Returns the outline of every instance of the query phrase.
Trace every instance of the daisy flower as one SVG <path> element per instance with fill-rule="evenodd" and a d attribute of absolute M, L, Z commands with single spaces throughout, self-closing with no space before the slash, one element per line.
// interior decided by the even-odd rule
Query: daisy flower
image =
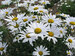
<path fill-rule="evenodd" d="M 8 24 L 8 29 L 12 30 L 9 32 L 12 32 L 13 36 L 14 35 L 20 31 L 23 25 L 21 22 L 23 22 L 22 19 L 23 18 L 25 14 L 18 14 L 17 17 L 13 16 L 8 16 L 9 19 L 4 19 L 8 22 L 7 26 Z"/>
<path fill-rule="evenodd" d="M 38 16 L 36 15 L 32 15 L 31 14 L 30 19 L 34 20 L 38 19 Z"/>
<path fill-rule="evenodd" d="M 6 8 L 8 9 L 3 9 L 3 12 L 6 12 L 4 13 L 9 15 L 13 12 L 14 8 Z"/>
<path fill-rule="evenodd" d="M 25 29 L 24 31 L 20 31 L 21 34 L 19 35 L 22 36 L 18 39 L 23 39 L 23 43 L 30 41 L 29 42 L 33 47 L 33 43 L 37 38 L 34 36 L 30 36 L 29 34 L 31 33 L 28 33 Z"/>
<path fill-rule="evenodd" d="M 35 5 L 33 6 L 29 6 L 29 7 L 28 11 L 32 12 L 36 12 L 40 9 L 43 9 L 45 7 L 40 5 Z"/>
<path fill-rule="evenodd" d="M 49 14 L 51 15 L 46 15 L 42 16 L 42 18 L 44 21 L 45 22 L 50 25 L 50 24 L 53 25 L 58 25 L 61 21 L 57 19 L 56 20 L 56 15 Z"/>
<path fill-rule="evenodd" d="M 67 51 L 67 55 L 72 56 L 74 54 L 70 51 L 71 50 Z"/>
<path fill-rule="evenodd" d="M 34 53 L 33 51 L 33 56 L 43 56 L 50 55 L 50 52 L 49 54 L 50 51 L 47 51 L 47 47 L 46 49 L 45 47 L 41 45 L 40 47 L 38 46 L 36 47 Z"/>
<path fill-rule="evenodd" d="M 11 21 L 15 22 L 13 21 L 20 23 L 21 22 L 23 17 L 24 17 L 25 14 L 19 14 L 16 16 L 11 15 L 13 16 L 7 16 L 8 19 L 4 19 L 8 22 L 13 22 Z"/>
<path fill-rule="evenodd" d="M 58 28 L 60 33 L 60 37 L 66 36 L 65 35 L 67 32 L 65 28 L 59 27 Z"/>
<path fill-rule="evenodd" d="M 0 3 L 3 5 L 9 5 L 13 2 L 10 0 L 5 0 Z"/>
<path fill-rule="evenodd" d="M 14 37 L 13 42 L 16 42 L 17 40 L 18 44 L 20 39 L 21 41 L 19 33 L 16 37 L 15 35 L 15 39 Z"/>
<path fill-rule="evenodd" d="M 47 27 L 46 26 L 48 25 L 44 25 L 41 23 L 34 23 L 36 22 L 30 24 L 28 25 L 30 26 L 26 27 L 28 32 L 30 33 L 30 36 L 40 37 L 39 36 L 43 39 L 41 40 L 44 40 L 44 35 L 48 34 L 47 33 L 46 30 L 47 32 Z"/>
<path fill-rule="evenodd" d="M 40 9 L 39 8 L 38 13 L 43 14 L 44 13 L 48 14 L 48 10 L 44 9 Z"/>
<path fill-rule="evenodd" d="M 19 7 L 23 7 L 27 8 L 28 6 L 28 4 L 26 3 L 19 3 L 14 5 L 17 7 L 18 6 Z"/>
<path fill-rule="evenodd" d="M 23 25 L 22 23 L 15 22 L 11 22 L 6 25 L 8 25 L 8 29 L 10 29 L 10 32 L 14 35 L 20 31 L 21 31 L 21 29 Z"/>
<path fill-rule="evenodd" d="M 4 43 L 0 42 L 0 52 L 2 56 L 3 52 L 7 52 L 6 51 L 7 46 L 6 43 Z"/>
<path fill-rule="evenodd" d="M 55 26 L 51 26 L 53 27 L 48 27 L 48 32 L 46 36 L 48 41 L 50 41 L 52 38 L 54 45 L 57 41 L 56 37 L 57 38 L 63 38 L 61 37 L 60 36 L 62 31 L 59 31 L 61 30 L 57 27 Z"/>
<path fill-rule="evenodd" d="M 12 12 L 14 8 L 6 8 L 8 9 L 4 9 L 0 10 L 0 16 L 1 14 L 0 18 L 2 19 L 6 19 L 5 18 L 6 15 L 10 15 Z"/>
<path fill-rule="evenodd" d="M 26 16 L 25 15 L 22 19 L 21 25 L 22 23 L 23 26 L 27 25 L 25 24 L 29 22 L 33 19 L 30 19 L 35 17 L 36 20 L 36 16 L 30 16 L 32 17 Z"/>
<path fill-rule="evenodd" d="M 65 20 L 66 21 L 68 25 L 70 25 L 73 30 L 73 27 L 75 27 L 75 17 L 70 17 Z"/>
<path fill-rule="evenodd" d="M 38 2 L 42 4 L 44 5 L 46 4 L 50 4 L 50 2 L 48 1 L 42 0 Z"/>
<path fill-rule="evenodd" d="M 61 14 L 57 14 L 59 15 L 66 18 L 70 17 L 71 16 L 63 13 Z"/>
<path fill-rule="evenodd" d="M 75 41 L 74 37 L 69 36 L 66 40 L 66 45 L 70 48 L 75 48 Z"/>

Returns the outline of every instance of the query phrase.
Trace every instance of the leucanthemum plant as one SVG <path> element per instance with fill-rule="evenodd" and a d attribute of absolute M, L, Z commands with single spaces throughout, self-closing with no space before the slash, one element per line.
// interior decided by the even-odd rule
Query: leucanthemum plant
<path fill-rule="evenodd" d="M 36 1 L 38 0 L 26 0 L 28 1 L 23 0 L 22 3 L 20 1 L 22 0 L 17 0 L 17 2 L 15 1 L 13 2 L 15 6 L 14 8 L 0 9 L 0 16 L 1 14 L 0 19 L 0 29 L 2 26 L 3 28 L 1 29 L 0 30 L 0 35 L 3 35 L 1 36 L 0 37 L 0 51 L 1 55 L 7 56 L 5 55 L 12 56 L 65 56 L 69 55 L 69 56 L 73 55 L 72 51 L 70 50 L 75 49 L 75 39 L 73 35 L 72 37 L 72 33 L 74 33 L 75 29 L 74 31 L 75 23 L 75 17 L 70 17 L 72 16 L 63 13 L 57 14 L 58 13 L 54 14 L 50 13 L 51 12 L 47 9 L 45 9 L 45 5 L 50 4 L 50 2 L 46 0 L 42 1 L 44 0 Z M 4 33 L 5 32 L 8 34 L 6 36 Z M 4 29 L 3 25 L 4 26 L 7 28 Z M 5 31 L 6 30 L 7 30 L 9 31 Z M 9 2 L 8 4 L 10 4 Z"/>

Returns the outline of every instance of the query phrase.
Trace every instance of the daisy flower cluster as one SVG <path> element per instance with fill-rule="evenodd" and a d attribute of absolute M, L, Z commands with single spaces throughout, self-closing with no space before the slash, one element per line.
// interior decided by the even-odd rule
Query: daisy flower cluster
<path fill-rule="evenodd" d="M 38 56 L 47 56 L 45 55 L 53 56 L 57 55 L 60 56 L 60 54 L 65 56 L 68 55 L 70 56 L 73 55 L 72 51 L 70 50 L 74 48 L 75 50 L 75 39 L 73 35 L 74 31 L 75 33 L 74 27 L 75 29 L 75 17 L 70 17 L 72 16 L 62 13 L 58 13 L 54 14 L 50 13 L 48 9 L 45 9 L 45 5 L 48 4 L 49 4 L 51 3 L 47 0 L 48 1 L 44 0 L 39 0 L 41 1 L 35 0 L 33 0 L 29 1 L 31 0 L 24 1 L 26 0 L 21 1 L 24 3 L 19 3 L 20 0 L 16 2 L 19 2 L 17 3 L 16 3 L 14 8 L 1 9 L 0 11 L 0 13 L 1 11 L 0 16 L 1 14 L 0 19 L 4 22 L 6 23 L 4 24 L 9 31 L 10 31 L 10 35 L 13 35 L 11 39 L 12 39 L 11 42 L 12 42 L 11 47 L 12 45 L 12 44 L 17 42 L 19 44 L 25 44 L 25 46 L 28 46 L 29 44 L 29 47 L 32 47 L 32 50 L 26 51 L 24 50 L 28 50 L 26 49 L 23 50 L 28 53 L 26 54 L 29 56 L 29 55 Z M 2 43 L 2 41 L 1 39 L 0 46 L 0 52 L 2 56 L 4 54 L 2 53 L 6 53 L 9 52 L 5 50 L 10 46 L 10 43 L 7 41 L 6 43 Z M 10 0 L 6 1 L 7 0 L 3 1 L 2 0 L 2 4 L 8 4 L 8 6 L 11 2 Z M 21 11 L 23 10 L 18 8 L 23 8 L 24 10 L 25 11 Z M 1 32 L 0 32 L 1 35 L 3 33 Z M 2 25 L 1 22 L 0 25 Z M 18 50 L 16 47 L 15 48 Z M 24 48 L 24 46 L 22 47 Z M 12 52 L 11 50 L 10 52 Z M 53 54 L 54 53 L 56 54 Z"/>
<path fill-rule="evenodd" d="M 6 52 L 6 48 L 7 46 L 6 42 L 3 42 L 3 35 L 4 31 L 2 30 L 3 24 L 4 26 L 2 19 L 0 19 L 0 55 L 1 55 Z"/>

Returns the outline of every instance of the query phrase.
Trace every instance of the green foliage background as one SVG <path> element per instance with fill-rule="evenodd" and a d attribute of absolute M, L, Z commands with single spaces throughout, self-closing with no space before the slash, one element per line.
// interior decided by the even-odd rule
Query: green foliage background
<path fill-rule="evenodd" d="M 58 10 L 62 13 L 69 14 L 71 16 L 75 17 L 75 2 L 68 1 L 68 5 L 70 5 L 70 7 L 66 7 L 66 5 L 64 3 Z"/>
<path fill-rule="evenodd" d="M 21 43 L 16 42 L 14 43 L 10 43 L 10 44 L 7 49 L 7 53 L 5 53 L 9 56 L 33 56 L 32 53 L 34 50 L 35 52 L 34 48 L 36 48 L 38 46 L 42 45 L 48 48 L 48 51 L 50 51 L 50 56 L 67 56 L 66 51 L 66 50 L 70 50 L 68 48 L 64 43 L 63 41 L 62 43 L 63 39 L 58 39 L 58 42 L 55 44 L 54 45 L 52 39 L 49 43 L 48 39 L 47 41 L 45 37 L 45 40 L 43 40 L 39 37 L 38 41 L 37 39 L 35 43 L 34 41 L 34 46 L 32 46 L 28 43 L 30 42 L 22 43 L 22 39 L 20 42 Z"/>

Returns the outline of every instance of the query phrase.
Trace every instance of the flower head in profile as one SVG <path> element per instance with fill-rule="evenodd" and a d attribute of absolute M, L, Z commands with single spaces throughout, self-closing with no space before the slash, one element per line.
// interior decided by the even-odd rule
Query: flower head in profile
<path fill-rule="evenodd" d="M 57 15 L 67 18 L 71 16 L 63 13 L 61 14 L 59 14 Z"/>
<path fill-rule="evenodd" d="M 50 2 L 46 0 L 47 1 L 42 0 L 38 2 L 44 5 L 46 4 L 50 4 Z"/>
<path fill-rule="evenodd" d="M 32 12 L 36 12 L 40 9 L 43 9 L 45 7 L 40 5 L 35 5 L 33 6 L 29 6 L 29 7 L 28 11 Z"/>
<path fill-rule="evenodd" d="M 39 9 L 38 12 L 40 14 L 48 13 L 48 10 L 44 9 Z"/>

